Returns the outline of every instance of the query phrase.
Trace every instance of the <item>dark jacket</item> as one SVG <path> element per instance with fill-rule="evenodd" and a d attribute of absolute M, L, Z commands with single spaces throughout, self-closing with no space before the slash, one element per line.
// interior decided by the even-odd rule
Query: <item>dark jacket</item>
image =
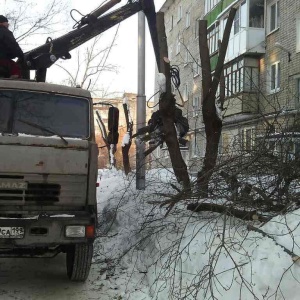
<path fill-rule="evenodd" d="M 5 27 L 0 25 L 0 59 L 8 59 L 19 58 L 22 60 L 24 55 L 22 50 L 14 37 L 12 32 Z"/>

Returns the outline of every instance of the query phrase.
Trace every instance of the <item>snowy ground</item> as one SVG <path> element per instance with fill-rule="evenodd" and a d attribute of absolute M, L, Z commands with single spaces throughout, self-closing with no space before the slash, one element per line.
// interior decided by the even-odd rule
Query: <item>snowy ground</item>
<path fill-rule="evenodd" d="M 300 211 L 296 211 L 286 216 L 278 216 L 263 226 L 256 221 L 250 224 L 270 234 L 274 240 L 259 233 L 247 230 L 246 224 L 236 219 L 209 213 L 193 214 L 185 210 L 184 207 L 175 209 L 168 217 L 164 218 L 165 209 L 154 208 L 148 202 L 160 199 L 159 192 L 173 192 L 168 183 L 172 180 L 172 174 L 166 170 L 162 171 L 153 170 L 147 177 L 147 187 L 145 192 L 135 190 L 135 178 L 125 178 L 121 172 L 112 171 L 100 171 L 100 187 L 98 191 L 99 210 L 104 211 L 100 219 L 102 235 L 109 235 L 97 239 L 95 261 L 102 273 L 102 291 L 107 290 L 109 295 L 107 299 L 162 299 L 231 299 L 283 299 L 294 300 L 299 299 L 297 292 L 300 288 L 300 263 L 285 251 L 280 245 L 284 246 L 295 254 L 300 256 Z M 121 255 L 123 259 L 117 259 Z"/>
<path fill-rule="evenodd" d="M 154 207 L 150 202 L 161 200 L 159 193 L 175 192 L 168 183 L 172 180 L 172 174 L 166 170 L 161 171 L 153 170 L 147 176 L 147 187 L 145 191 L 136 191 L 135 186 L 135 177 L 126 178 L 122 173 L 115 170 L 99 170 L 100 185 L 98 189 L 99 219 L 100 226 L 95 245 L 95 254 L 90 275 L 86 283 L 81 284 L 70 282 L 66 275 L 64 254 L 52 259 L 6 259 L 1 261 L 0 274 L 0 299 L 30 299 L 34 300 L 41 299 L 75 300 L 98 299 L 104 300 L 195 299 L 204 300 L 213 299 L 228 300 L 277 299 L 298 300 L 300 285 L 300 263 L 296 260 L 300 252 L 300 209 L 285 216 L 278 216 L 262 226 L 257 221 L 250 224 L 269 234 L 272 238 L 264 237 L 259 233 L 247 230 L 246 224 L 236 219 L 208 213 L 193 214 L 182 207 L 175 208 L 170 215 L 165 218 L 165 208 Z M 296 254 L 294 260 L 279 244 Z"/>

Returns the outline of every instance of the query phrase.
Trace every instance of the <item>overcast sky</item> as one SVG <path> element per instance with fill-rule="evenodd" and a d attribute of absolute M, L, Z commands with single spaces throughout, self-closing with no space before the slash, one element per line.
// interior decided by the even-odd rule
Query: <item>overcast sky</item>
<path fill-rule="evenodd" d="M 100 77 L 100 84 L 104 87 L 109 86 L 109 91 L 123 93 L 123 91 L 137 93 L 137 59 L 138 47 L 137 43 L 138 27 L 138 18 L 136 13 L 135 15 L 126 20 L 121 22 L 116 43 L 116 45 L 111 52 L 109 61 L 119 66 L 119 70 L 118 74 L 110 73 L 106 73 L 105 76 Z M 154 54 L 150 37 L 148 33 L 148 27 L 146 21 L 146 95 L 147 99 L 153 95 L 154 91 L 154 73 L 155 67 Z M 86 14 L 97 8 L 97 4 L 103 2 L 100 0 L 89 1 L 75 0 L 71 0 L 73 9 L 78 9 L 81 13 Z M 110 40 L 112 39 L 116 31 L 116 26 L 104 32 L 105 37 Z M 49 69 L 49 79 L 54 80 L 57 76 L 57 67 Z M 165 0 L 154 0 L 157 11 L 161 7 Z M 122 0 L 121 5 L 127 4 L 127 0 Z"/>

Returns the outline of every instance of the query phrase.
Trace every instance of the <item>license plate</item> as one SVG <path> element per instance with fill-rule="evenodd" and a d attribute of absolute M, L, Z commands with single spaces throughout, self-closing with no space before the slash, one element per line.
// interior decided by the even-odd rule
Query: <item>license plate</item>
<path fill-rule="evenodd" d="M 23 238 L 24 234 L 24 228 L 22 227 L 0 227 L 0 238 Z"/>

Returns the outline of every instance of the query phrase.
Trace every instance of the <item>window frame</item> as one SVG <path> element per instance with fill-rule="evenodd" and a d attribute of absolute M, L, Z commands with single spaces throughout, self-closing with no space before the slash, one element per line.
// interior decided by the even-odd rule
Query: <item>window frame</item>
<path fill-rule="evenodd" d="M 190 53 L 188 45 L 185 50 L 185 53 L 184 66 L 187 66 L 190 62 Z"/>
<path fill-rule="evenodd" d="M 220 38 L 220 26 L 219 22 L 217 22 L 211 26 L 208 30 L 207 34 L 209 53 L 210 55 L 216 52 L 217 52 L 219 47 L 218 42 Z"/>
<path fill-rule="evenodd" d="M 192 156 L 193 154 L 192 158 L 197 158 L 201 156 L 200 150 L 199 147 L 199 143 L 197 142 L 196 133 L 194 133 L 194 136 L 192 142 Z"/>
<path fill-rule="evenodd" d="M 174 27 L 174 16 L 172 15 L 170 19 L 170 31 L 172 31 Z"/>
<path fill-rule="evenodd" d="M 185 27 L 186 29 L 190 27 L 191 23 L 191 13 L 190 9 L 186 11 L 185 18 Z"/>
<path fill-rule="evenodd" d="M 243 59 L 231 63 L 224 68 L 225 93 L 225 97 L 230 97 L 235 95 L 244 91 L 244 68 L 245 68 Z"/>
<path fill-rule="evenodd" d="M 179 5 L 177 8 L 177 24 L 182 18 L 182 5 Z"/>
<path fill-rule="evenodd" d="M 184 102 L 187 102 L 189 99 L 190 94 L 188 88 L 188 84 L 187 82 L 184 86 L 183 97 Z"/>
<path fill-rule="evenodd" d="M 199 19 L 196 19 L 195 22 L 195 32 L 194 36 L 195 40 L 199 38 Z"/>
<path fill-rule="evenodd" d="M 177 56 L 180 52 L 180 44 L 181 44 L 180 40 L 180 36 L 178 34 L 176 41 L 176 54 Z"/>
<path fill-rule="evenodd" d="M 214 9 L 216 5 L 220 2 L 222 1 L 220 0 L 205 0 L 205 14 L 207 14 Z"/>
<path fill-rule="evenodd" d="M 235 35 L 239 33 L 241 28 L 241 6 L 239 6 L 234 17 L 233 23 L 232 28 L 233 26 L 233 34 Z"/>
<path fill-rule="evenodd" d="M 300 51 L 300 14 L 296 15 L 296 53 L 299 53 Z"/>
<path fill-rule="evenodd" d="M 254 148 L 256 143 L 256 128 L 253 126 L 249 127 L 244 127 L 242 130 L 242 150 L 247 152 L 251 152 Z M 250 133 L 250 139 L 248 139 L 248 133 Z"/>
<path fill-rule="evenodd" d="M 273 1 L 267 4 L 267 28 L 268 34 L 270 34 L 276 31 L 280 28 L 280 13 L 279 0 L 275 0 L 277 1 Z M 275 6 L 274 25 L 274 29 L 272 26 L 272 7 Z"/>
<path fill-rule="evenodd" d="M 295 108 L 298 109 L 300 108 L 300 76 L 299 74 L 296 78 L 295 76 Z"/>
<path fill-rule="evenodd" d="M 193 64 L 193 72 L 194 72 L 193 76 L 194 78 L 200 75 L 200 69 L 199 58 L 195 59 L 197 60 L 194 59 Z"/>
<path fill-rule="evenodd" d="M 199 111 L 200 107 L 199 108 L 200 101 L 200 97 L 198 96 L 193 96 L 192 104 L 193 110 L 192 116 L 195 117 L 197 117 L 199 115 Z"/>
<path fill-rule="evenodd" d="M 273 62 L 269 67 L 270 89 L 270 94 L 275 93 L 279 91 L 280 91 L 281 77 L 281 72 L 280 61 Z M 275 71 L 274 75 L 273 77 L 273 70 Z M 273 78 L 274 76 L 274 81 L 273 82 Z M 274 82 L 274 86 L 273 88 L 273 84 Z"/>

